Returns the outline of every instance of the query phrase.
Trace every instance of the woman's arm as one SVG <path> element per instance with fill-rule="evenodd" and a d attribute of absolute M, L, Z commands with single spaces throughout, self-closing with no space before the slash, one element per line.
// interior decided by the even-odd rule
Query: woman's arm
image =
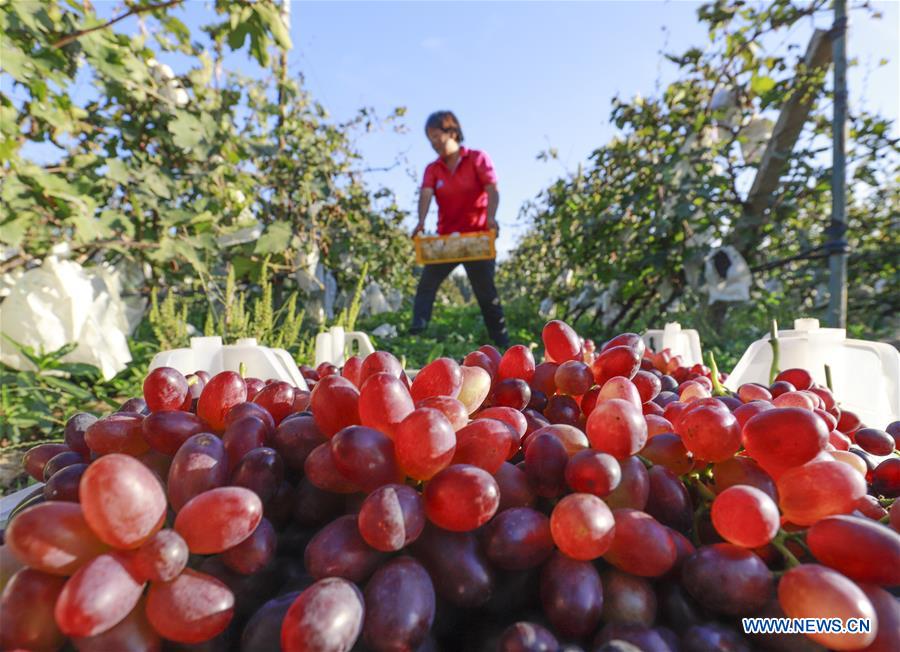
<path fill-rule="evenodd" d="M 429 187 L 422 187 L 420 190 L 418 206 L 418 222 L 411 235 L 413 237 L 420 232 L 424 230 L 425 222 L 432 198 L 434 194 L 434 189 Z"/>
<path fill-rule="evenodd" d="M 499 225 L 496 219 L 496 215 L 499 204 L 499 193 L 496 184 L 488 184 L 484 187 L 488 197 L 487 214 L 487 224 L 488 228 L 493 230 L 499 235 Z"/>

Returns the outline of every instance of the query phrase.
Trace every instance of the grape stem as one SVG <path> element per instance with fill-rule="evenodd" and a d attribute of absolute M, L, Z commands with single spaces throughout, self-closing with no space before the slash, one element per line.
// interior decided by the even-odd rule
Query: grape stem
<path fill-rule="evenodd" d="M 713 394 L 716 396 L 722 396 L 732 394 L 727 389 L 723 387 L 719 380 L 719 374 L 713 351 L 707 351 L 708 361 L 708 365 L 711 371 L 711 379 L 713 387 Z"/>
<path fill-rule="evenodd" d="M 772 361 L 770 369 L 769 380 L 770 385 L 774 382 L 779 372 L 778 370 L 779 364 L 779 348 L 777 322 L 773 318 L 770 328 L 770 337 L 769 342 L 772 348 Z"/>
<path fill-rule="evenodd" d="M 879 504 L 883 507 L 889 507 L 893 505 L 896 500 L 896 498 L 879 498 L 878 500 Z"/>
<path fill-rule="evenodd" d="M 716 496 L 701 480 L 699 473 L 691 473 L 689 476 L 698 492 L 705 500 L 711 501 L 715 500 Z"/>
<path fill-rule="evenodd" d="M 785 564 L 789 569 L 800 565 L 799 561 L 793 553 L 786 547 L 785 542 L 787 535 L 783 530 L 770 542 L 777 549 L 782 556 L 785 562 Z"/>
<path fill-rule="evenodd" d="M 239 368 L 238 372 L 241 377 L 244 378 L 246 377 L 247 368 L 245 362 L 240 362 L 239 364 Z"/>
<path fill-rule="evenodd" d="M 189 387 L 191 387 L 195 385 L 200 381 L 199 377 L 195 375 L 191 375 L 191 377 L 187 379 L 187 383 Z"/>
<path fill-rule="evenodd" d="M 652 468 L 654 465 L 652 461 L 651 461 L 647 458 L 640 455 L 636 455 L 638 458 L 648 470 Z"/>
<path fill-rule="evenodd" d="M 824 368 L 825 372 L 826 384 L 829 390 L 833 392 L 833 387 L 831 369 L 830 365 L 826 364 L 825 363 Z"/>

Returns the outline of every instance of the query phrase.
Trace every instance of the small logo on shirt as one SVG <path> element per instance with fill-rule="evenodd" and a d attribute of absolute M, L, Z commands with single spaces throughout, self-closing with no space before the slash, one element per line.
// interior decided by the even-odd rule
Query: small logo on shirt
<path fill-rule="evenodd" d="M 436 182 L 436 189 L 440 189 L 444 184 L 444 180 L 440 179 Z"/>

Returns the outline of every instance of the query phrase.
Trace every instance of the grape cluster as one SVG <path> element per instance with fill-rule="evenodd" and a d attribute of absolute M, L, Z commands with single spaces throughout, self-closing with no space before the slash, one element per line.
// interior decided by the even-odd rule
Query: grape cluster
<path fill-rule="evenodd" d="M 79 651 L 182 649 L 320 651 L 469 650 L 631 650 L 703 652 L 710 650 L 900 649 L 900 604 L 890 592 L 900 586 L 900 491 L 899 422 L 883 430 L 866 427 L 803 369 L 784 369 L 771 385 L 746 384 L 730 395 L 705 365 L 686 366 L 678 356 L 648 350 L 639 336 L 626 332 L 598 347 L 556 319 L 544 326 L 542 361 L 521 344 L 501 352 L 486 344 L 459 361 L 439 357 L 410 378 L 394 354 L 382 351 L 335 366 L 300 367 L 312 391 L 228 372 L 183 374 L 165 367 L 149 373 L 142 397 L 101 418 L 77 413 L 65 426 L 64 444 L 42 444 L 27 453 L 24 467 L 44 487 L 12 514 L 1 548 L 0 648 L 57 651 L 68 643 Z M 739 621 L 743 616 L 869 618 L 870 632 L 744 636 Z"/>

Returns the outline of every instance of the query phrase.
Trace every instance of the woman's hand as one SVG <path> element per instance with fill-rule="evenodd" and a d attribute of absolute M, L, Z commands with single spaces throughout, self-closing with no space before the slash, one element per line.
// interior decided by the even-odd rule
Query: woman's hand
<path fill-rule="evenodd" d="M 414 238 L 418 234 L 424 231 L 425 224 L 424 220 L 420 220 L 412 231 L 409 237 Z"/>
<path fill-rule="evenodd" d="M 499 235 L 500 228 L 498 223 L 496 219 L 487 219 L 487 226 L 489 230 L 493 230 L 495 233 L 495 235 Z"/>

